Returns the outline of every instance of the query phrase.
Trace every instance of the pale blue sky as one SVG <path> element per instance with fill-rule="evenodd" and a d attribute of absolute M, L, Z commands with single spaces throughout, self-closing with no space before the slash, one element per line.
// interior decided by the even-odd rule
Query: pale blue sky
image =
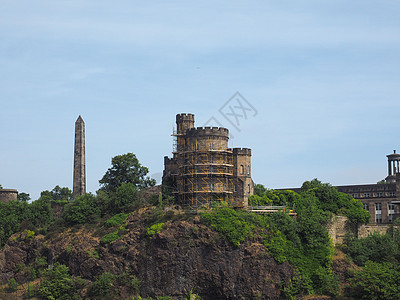
<path fill-rule="evenodd" d="M 196 125 L 201 126 L 213 116 L 230 129 L 234 137 L 229 145 L 236 147 L 248 147 L 253 149 L 253 180 L 270 188 L 294 187 L 315 177 L 335 185 L 373 183 L 386 176 L 386 154 L 400 148 L 400 90 L 400 1 L 359 1 L 302 0 L 290 1 L 132 1 L 52 0 L 48 1 L 0 1 L 0 123 L 1 133 L 0 164 L 0 184 L 7 188 L 15 188 L 37 199 L 40 192 L 58 185 L 72 188 L 74 122 L 80 114 L 86 122 L 87 191 L 95 192 L 98 188 L 98 181 L 110 166 L 111 157 L 132 151 L 156 178 L 163 170 L 163 155 L 171 155 L 172 145 L 171 131 L 177 113 L 190 112 L 196 115 Z M 242 121 L 237 132 L 218 111 L 236 91 L 240 92 L 257 111 L 257 115 Z"/>

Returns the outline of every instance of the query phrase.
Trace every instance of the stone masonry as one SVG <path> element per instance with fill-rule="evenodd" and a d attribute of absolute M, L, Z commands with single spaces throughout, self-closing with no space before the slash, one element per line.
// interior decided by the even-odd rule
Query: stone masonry
<path fill-rule="evenodd" d="M 10 200 L 17 200 L 18 192 L 17 190 L 13 189 L 0 189 L 0 202 L 9 203 Z"/>
<path fill-rule="evenodd" d="M 82 195 L 86 193 L 86 182 L 85 149 L 85 124 L 81 116 L 79 116 L 75 123 L 75 136 L 74 159 L 74 165 L 73 188 L 73 198 L 79 195 Z"/>
<path fill-rule="evenodd" d="M 224 202 L 233 207 L 245 207 L 248 203 L 248 197 L 254 193 L 254 184 L 251 178 L 251 149 L 243 148 L 228 148 L 229 132 L 227 128 L 209 127 L 194 127 L 194 114 L 177 114 L 176 119 L 177 129 L 174 133 L 174 149 L 172 158 L 164 157 L 164 163 L 163 186 L 171 186 L 173 194 L 179 204 L 193 208 L 210 207 L 217 202 Z"/>

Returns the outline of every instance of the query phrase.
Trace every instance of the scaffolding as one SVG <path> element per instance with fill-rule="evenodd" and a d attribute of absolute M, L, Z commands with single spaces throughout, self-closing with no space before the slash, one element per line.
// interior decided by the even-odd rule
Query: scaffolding
<path fill-rule="evenodd" d="M 211 137 L 206 137 L 199 142 L 197 138 L 195 143 L 186 144 L 186 141 L 182 135 L 174 134 L 176 137 L 177 150 L 174 154 L 178 169 L 177 184 L 177 188 L 176 193 L 179 200 L 182 204 L 189 205 L 195 208 L 210 208 L 223 202 L 229 203 L 233 201 L 234 186 L 233 177 L 233 164 L 232 151 L 218 146 L 218 142 Z"/>

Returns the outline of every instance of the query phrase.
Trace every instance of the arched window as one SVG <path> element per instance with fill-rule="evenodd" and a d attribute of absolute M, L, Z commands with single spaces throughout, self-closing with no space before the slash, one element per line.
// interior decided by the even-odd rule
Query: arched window
<path fill-rule="evenodd" d="M 240 174 L 244 174 L 244 165 L 241 165 L 240 168 Z"/>

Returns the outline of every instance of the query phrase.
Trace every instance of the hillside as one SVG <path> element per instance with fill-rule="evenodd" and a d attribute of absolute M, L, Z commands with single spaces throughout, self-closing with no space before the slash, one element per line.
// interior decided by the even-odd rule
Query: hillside
<path fill-rule="evenodd" d="M 20 285 L 31 281 L 38 285 L 38 281 L 34 281 L 33 272 L 38 276 L 49 265 L 57 262 L 67 266 L 72 276 L 79 277 L 84 281 L 83 288 L 78 292 L 81 297 L 88 297 L 88 288 L 100 275 L 110 273 L 116 276 L 125 276 L 131 280 L 115 280 L 110 287 L 109 295 L 123 299 L 140 294 L 143 297 L 171 296 L 175 299 L 185 299 L 191 291 L 199 295 L 204 299 L 251 299 L 255 298 L 272 299 L 283 297 L 283 290 L 289 286 L 291 278 L 295 275 L 295 269 L 287 262 L 278 264 L 265 248 L 260 237 L 255 236 L 236 247 L 227 241 L 218 233 L 202 223 L 198 215 L 187 214 L 173 209 L 165 211 L 153 208 L 144 208 L 134 212 L 120 225 L 107 227 L 101 224 L 79 225 L 67 229 L 54 227 L 46 236 L 38 235 L 29 236 L 28 232 L 14 234 L 0 252 L 0 281 L 7 282 L 13 277 Z M 104 235 L 118 230 L 118 238 L 114 241 L 105 243 Z M 160 228 L 152 231 L 150 224 L 163 224 Z M 137 285 L 131 284 L 134 278 Z"/>

